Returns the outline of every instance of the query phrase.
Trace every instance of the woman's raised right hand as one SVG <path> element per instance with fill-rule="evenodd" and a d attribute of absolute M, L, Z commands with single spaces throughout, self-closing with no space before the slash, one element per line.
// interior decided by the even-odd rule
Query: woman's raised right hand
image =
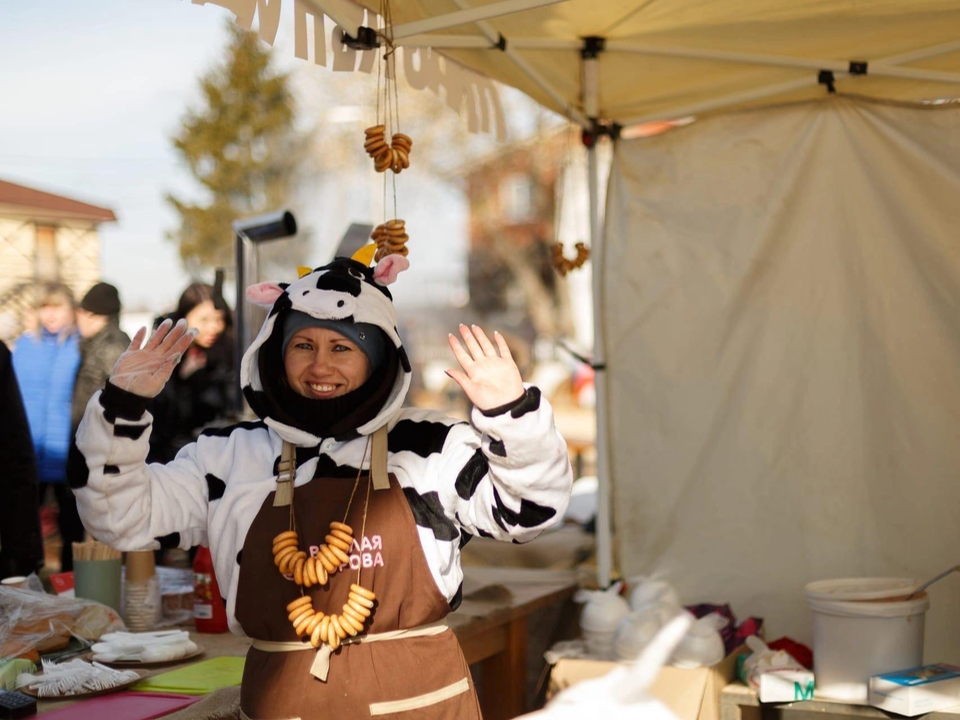
<path fill-rule="evenodd" d="M 148 398 L 153 398 L 159 394 L 170 377 L 174 369 L 197 335 L 196 329 L 187 329 L 186 321 L 182 319 L 173 325 L 170 319 L 163 321 L 147 341 L 143 344 L 147 329 L 143 326 L 137 331 L 128 348 L 120 357 L 112 370 L 109 380 L 112 384 L 126 391 Z"/>

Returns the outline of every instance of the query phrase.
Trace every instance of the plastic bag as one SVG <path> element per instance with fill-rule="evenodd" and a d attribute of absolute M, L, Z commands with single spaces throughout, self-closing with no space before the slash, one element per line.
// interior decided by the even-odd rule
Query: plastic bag
<path fill-rule="evenodd" d="M 193 620 L 194 592 L 194 584 L 193 572 L 191 568 L 173 568 L 160 566 L 156 568 L 157 575 L 159 579 L 162 602 L 162 619 L 156 624 L 156 629 L 180 625 Z"/>
<path fill-rule="evenodd" d="M 677 715 L 646 692 L 682 637 L 686 635 L 692 619 L 690 615 L 681 615 L 667 624 L 647 647 L 636 663 L 619 665 L 607 674 L 566 687 L 550 701 L 545 709 L 522 717 L 526 720 L 583 720 L 587 718 L 642 718 L 646 720 L 677 720 Z"/>
<path fill-rule="evenodd" d="M 575 602 L 586 603 L 580 615 L 580 628 L 588 651 L 593 658 L 608 660 L 614 659 L 614 634 L 619 624 L 630 611 L 629 605 L 619 594 L 622 588 L 622 583 L 618 582 L 604 590 L 578 590 L 574 597 Z"/>
<path fill-rule="evenodd" d="M 772 650 L 758 637 L 752 636 L 746 639 L 746 643 L 752 653 L 743 663 L 740 676 L 744 683 L 757 692 L 760 687 L 760 679 L 763 674 L 770 673 L 795 672 L 806 672 L 806 668 L 788 653 L 782 650 Z"/>
<path fill-rule="evenodd" d="M 728 623 L 727 619 L 717 613 L 712 613 L 701 618 L 692 623 L 688 632 L 677 646 L 672 659 L 672 664 L 677 667 L 685 668 L 710 667 L 720 662 L 725 657 L 725 648 L 723 640 L 720 634 L 720 629 Z"/>
<path fill-rule="evenodd" d="M 85 599 L 61 597 L 27 589 L 0 586 L 0 659 L 19 657 L 37 661 L 41 653 L 62 649 L 69 643 L 72 635 L 87 641 L 94 641 L 107 632 L 126 629 L 117 612 L 107 606 Z"/>
<path fill-rule="evenodd" d="M 665 624 L 682 610 L 678 593 L 671 584 L 662 579 L 654 577 L 637 576 L 629 579 L 631 609 L 635 611 L 647 611 L 654 607 L 659 610 L 661 623 Z"/>
<path fill-rule="evenodd" d="M 637 576 L 629 580 L 631 613 L 620 621 L 614 639 L 614 650 L 619 660 L 635 660 L 641 652 L 663 627 L 679 614 L 683 612 L 676 590 L 664 580 L 653 577 Z"/>

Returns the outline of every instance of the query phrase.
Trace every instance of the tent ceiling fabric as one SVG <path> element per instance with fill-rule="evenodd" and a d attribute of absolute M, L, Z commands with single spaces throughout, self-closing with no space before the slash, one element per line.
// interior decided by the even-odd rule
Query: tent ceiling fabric
<path fill-rule="evenodd" d="M 486 21 L 555 91 L 568 107 L 583 112 L 579 47 L 582 37 L 597 36 L 607 39 L 609 48 L 600 54 L 600 118 L 625 124 L 640 120 L 676 117 L 732 98 L 729 108 L 821 97 L 827 90 L 817 83 L 817 68 L 782 67 L 714 59 L 695 59 L 620 50 L 623 45 L 643 46 L 646 50 L 676 48 L 697 51 L 737 53 L 833 63 L 842 68 L 851 61 L 875 61 L 960 40 L 960 8 L 955 0 L 698 0 L 573 0 L 563 3 L 507 15 Z M 837 91 L 887 99 L 918 100 L 960 96 L 960 83 L 874 75 L 837 77 Z M 491 47 L 465 49 L 437 48 L 475 70 L 521 90 L 553 110 L 569 115 L 568 109 L 544 91 L 506 54 Z M 495 0 L 406 0 L 392 4 L 394 22 L 400 24 L 487 4 Z M 960 48 L 959 44 L 949 53 L 912 61 L 903 67 L 956 73 L 960 80 Z M 436 36 L 486 37 L 475 23 L 434 32 Z M 787 85 L 768 98 L 738 98 L 762 87 Z M 567 49 L 531 49 L 525 40 L 568 44 Z M 358 3 L 377 13 L 379 2 Z"/>

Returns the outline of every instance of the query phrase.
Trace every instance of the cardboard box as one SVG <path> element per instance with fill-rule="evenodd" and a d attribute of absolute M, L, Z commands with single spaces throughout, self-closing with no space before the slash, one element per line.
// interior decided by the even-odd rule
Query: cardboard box
<path fill-rule="evenodd" d="M 720 720 L 720 695 L 725 686 L 734 680 L 737 655 L 744 650 L 740 648 L 718 664 L 710 668 L 687 669 L 663 667 L 649 690 L 650 695 L 663 703 L 681 720 Z M 621 663 L 581 659 L 561 659 L 551 670 L 547 698 L 551 697 L 562 690 L 579 682 L 599 677 L 618 667 Z"/>
<path fill-rule="evenodd" d="M 869 684 L 869 700 L 870 704 L 883 710 L 907 716 L 914 716 L 960 705 L 960 667 L 943 664 L 935 664 L 871 677 Z"/>

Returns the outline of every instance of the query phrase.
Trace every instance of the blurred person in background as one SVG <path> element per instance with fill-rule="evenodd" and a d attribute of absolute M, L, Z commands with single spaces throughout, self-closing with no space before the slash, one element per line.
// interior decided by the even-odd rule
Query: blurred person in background
<path fill-rule="evenodd" d="M 215 286 L 198 282 L 190 284 L 181 295 L 175 313 L 157 319 L 156 326 L 168 317 L 174 324 L 182 318 L 189 328 L 198 330 L 196 338 L 163 390 L 148 406 L 154 418 L 148 461 L 169 463 L 182 447 L 196 440 L 197 433 L 207 425 L 225 417 L 230 411 L 234 381 L 234 345 L 230 310 L 223 299 L 219 277 Z"/>
<path fill-rule="evenodd" d="M 81 360 L 74 389 L 72 403 L 72 430 L 76 430 L 90 397 L 105 384 L 116 361 L 130 344 L 130 337 L 120 329 L 119 322 L 121 304 L 117 287 L 101 281 L 93 286 L 84 297 L 77 312 L 77 326 L 81 338 L 80 345 Z"/>
<path fill-rule="evenodd" d="M 66 482 L 66 463 L 71 437 L 71 407 L 73 390 L 80 361 L 79 339 L 75 326 L 75 307 L 74 298 L 69 288 L 59 283 L 48 283 L 41 290 L 37 314 L 38 326 L 35 330 L 24 333 L 16 342 L 13 352 L 13 365 L 28 419 L 37 466 L 40 504 L 51 487 L 59 506 L 58 523 L 62 542 L 61 571 L 72 570 L 72 542 L 83 540 L 84 530 L 78 514 L 74 497 Z"/>
<path fill-rule="evenodd" d="M 43 547 L 39 516 L 39 499 L 36 463 L 26 414 L 8 348 L 0 341 L 0 455 L 0 464 L 4 468 L 0 478 L 0 495 L 4 500 L 0 505 L 0 579 L 15 576 L 24 576 L 36 571 L 43 566 Z"/>

